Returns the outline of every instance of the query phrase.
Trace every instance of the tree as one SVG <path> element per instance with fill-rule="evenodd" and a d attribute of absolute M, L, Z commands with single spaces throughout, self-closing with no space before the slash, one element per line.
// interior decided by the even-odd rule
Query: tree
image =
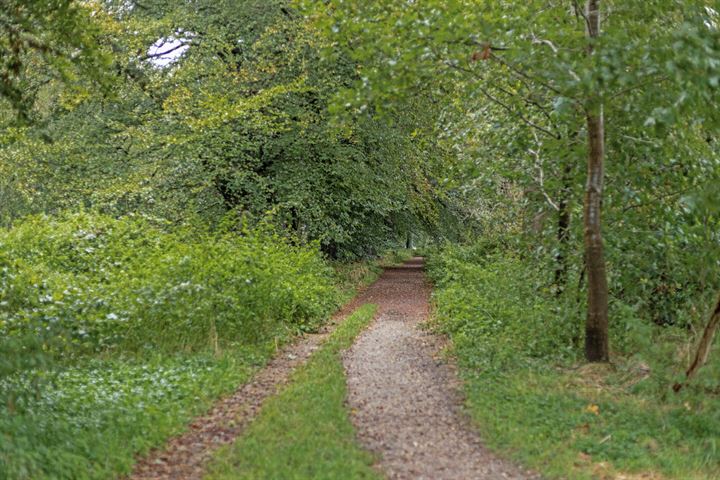
<path fill-rule="evenodd" d="M 601 224 L 605 152 L 605 121 L 600 91 L 596 96 L 589 99 L 586 109 L 588 144 L 587 176 L 584 211 L 584 225 L 585 259 L 587 265 L 588 283 L 588 302 L 585 335 L 585 354 L 588 361 L 600 362 L 609 361 L 608 307 L 608 289 L 602 239 Z M 588 40 L 588 54 L 592 56 L 595 50 L 594 43 L 600 39 L 600 21 L 601 17 L 600 0 L 588 0 L 585 12 Z"/>
<path fill-rule="evenodd" d="M 98 5 L 70 0 L 30 1 L 6 0 L 0 6 L 0 83 L 0 96 L 17 114 L 21 121 L 27 122 L 40 89 L 54 80 L 73 81 L 79 75 L 101 82 L 107 82 L 108 55 L 98 48 L 96 35 L 99 31 L 98 23 L 93 17 L 101 11 Z"/>
<path fill-rule="evenodd" d="M 680 132 L 675 122 L 695 106 L 707 118 L 714 116 L 705 103 L 717 71 L 713 60 L 705 59 L 698 53 L 702 47 L 717 57 L 717 24 L 704 2 L 624 1 L 622 9 L 604 8 L 601 1 L 535 3 L 511 1 L 489 3 L 469 0 L 396 3 L 369 1 L 356 4 L 341 1 L 317 2 L 307 0 L 304 5 L 312 18 L 362 66 L 361 80 L 346 98 L 352 109 L 368 101 L 401 109 L 404 100 L 428 89 L 449 108 L 457 98 L 446 93 L 457 92 L 469 105 L 477 105 L 476 99 L 483 99 L 482 114 L 473 117 L 477 135 L 487 139 L 485 125 L 492 124 L 495 130 L 513 135 L 504 154 L 518 165 L 508 176 L 526 184 L 532 183 L 532 162 L 540 167 L 533 190 L 525 189 L 528 200 L 534 194 L 554 210 L 557 220 L 554 251 L 556 281 L 562 286 L 568 256 L 566 244 L 574 227 L 569 223 L 575 177 L 573 165 L 583 154 L 587 168 L 583 214 L 584 268 L 578 268 L 580 286 L 587 273 L 586 358 L 590 361 L 609 360 L 608 330 L 608 286 L 601 220 L 611 198 L 615 203 L 623 190 L 618 184 L 633 183 L 634 189 L 651 191 L 652 179 L 645 170 L 629 178 L 621 171 L 639 156 L 645 157 L 643 142 L 663 142 L 661 131 L 650 131 L 654 125 Z M 606 155 L 613 160 L 613 191 L 604 191 Z M 693 70 L 700 70 L 705 86 L 686 90 Z M 605 118 L 620 115 L 630 123 L 614 123 L 607 138 Z M 640 256 L 613 251 L 612 256 L 642 262 Z M 655 169 L 661 168 L 661 159 L 648 159 Z M 617 285 L 618 295 L 629 288 L 627 284 Z M 574 145 L 583 139 L 586 146 L 581 152 Z M 610 231 L 613 242 L 623 233 Z M 613 214 L 623 206 L 610 203 Z M 497 157 L 487 169 L 497 169 Z M 555 173 L 547 182 L 547 169 Z M 550 183 L 558 187 L 548 193 Z"/>
<path fill-rule="evenodd" d="M 340 118 L 331 114 L 334 96 L 357 79 L 356 64 L 346 55 L 331 63 L 320 59 L 327 40 L 285 1 L 247 0 L 243 3 L 206 1 L 184 3 L 150 0 L 129 7 L 127 1 L 107 2 L 102 17 L 99 48 L 113 51 L 114 95 L 108 96 L 98 89 L 79 92 L 70 87 L 58 88 L 46 102 L 39 122 L 0 153 L 7 171 L 23 171 L 21 182 L 16 175 L 7 179 L 6 196 L 17 200 L 12 212 L 4 212 L 4 217 L 72 207 L 78 203 L 115 214 L 134 212 L 151 213 L 178 223 L 204 222 L 215 226 L 231 213 L 250 223 L 270 223 L 299 242 L 317 241 L 329 256 L 343 258 L 377 253 L 388 243 L 403 243 L 408 225 L 431 230 L 439 220 L 438 207 L 443 188 L 438 179 L 446 152 L 420 132 L 432 117 L 432 106 L 420 102 L 407 108 L 403 116 L 382 116 L 373 108 Z M 158 64 L 154 46 L 181 38 L 183 52 Z"/>

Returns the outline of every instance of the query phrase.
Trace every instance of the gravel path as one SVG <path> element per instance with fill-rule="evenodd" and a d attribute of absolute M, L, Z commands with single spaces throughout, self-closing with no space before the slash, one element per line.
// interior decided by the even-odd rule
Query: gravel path
<path fill-rule="evenodd" d="M 361 335 L 344 357 L 349 393 L 348 400 L 361 443 L 380 457 L 380 468 L 390 479 L 535 479 L 539 477 L 498 458 L 483 447 L 478 436 L 470 429 L 463 413 L 458 381 L 452 366 L 440 361 L 436 356 L 443 343 L 438 337 L 422 330 L 417 325 L 428 317 L 430 288 L 422 270 L 422 259 L 416 257 L 401 267 L 387 269 L 381 278 L 366 293 L 378 306 L 378 317 L 368 330 Z"/>

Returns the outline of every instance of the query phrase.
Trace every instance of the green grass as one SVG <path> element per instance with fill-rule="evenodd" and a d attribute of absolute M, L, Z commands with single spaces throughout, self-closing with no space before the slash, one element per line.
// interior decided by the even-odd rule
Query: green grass
<path fill-rule="evenodd" d="M 589 369 L 574 373 L 558 371 L 524 369 L 500 375 L 474 375 L 465 369 L 466 389 L 471 414 L 489 445 L 524 464 L 540 470 L 546 477 L 581 479 L 614 478 L 620 473 L 653 473 L 658 478 L 672 478 L 680 480 L 720 478 L 720 432 L 718 428 L 717 401 L 692 397 L 665 402 L 624 391 L 602 382 L 608 372 Z"/>
<path fill-rule="evenodd" d="M 145 359 L 95 358 L 59 371 L 38 394 L 23 395 L 15 398 L 14 413 L 8 414 L 6 405 L 0 406 L 0 479 L 103 479 L 130 472 L 135 456 L 163 443 L 168 437 L 181 431 L 194 416 L 202 413 L 220 396 L 231 391 L 249 379 L 252 372 L 264 364 L 274 351 L 274 345 L 268 344 L 215 357 L 211 354 L 176 355 L 159 355 Z M 14 390 L 33 392 L 30 388 L 15 386 Z"/>
<path fill-rule="evenodd" d="M 716 382 L 720 374 L 720 357 L 715 354 L 690 385 L 677 395 L 670 388 L 681 377 L 693 339 L 687 330 L 658 327 L 617 302 L 613 303 L 611 328 L 613 365 L 583 365 L 579 331 L 583 314 L 541 287 L 545 280 L 532 264 L 508 254 L 478 254 L 465 250 L 447 250 L 430 259 L 430 272 L 436 284 L 436 317 L 433 324 L 451 337 L 465 387 L 468 409 L 488 445 L 508 457 L 541 472 L 546 478 L 587 479 L 635 478 L 654 479 L 703 480 L 720 479 L 720 397 Z"/>
<path fill-rule="evenodd" d="M 356 445 L 354 428 L 350 422 L 345 404 L 346 388 L 340 352 L 350 346 L 353 340 L 371 320 L 376 309 L 375 305 L 364 305 L 340 324 L 320 350 L 313 354 L 310 360 L 293 375 L 292 382 L 286 389 L 268 401 L 257 418 L 235 444 L 220 451 L 211 466 L 207 478 L 215 480 L 227 479 L 380 479 L 380 475 L 372 468 L 373 457 Z"/>

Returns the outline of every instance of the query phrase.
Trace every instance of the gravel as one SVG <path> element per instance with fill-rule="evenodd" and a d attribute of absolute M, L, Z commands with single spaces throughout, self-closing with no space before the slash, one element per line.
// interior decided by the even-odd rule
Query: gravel
<path fill-rule="evenodd" d="M 403 266 L 386 270 L 382 277 L 366 292 L 379 307 L 377 319 L 343 356 L 349 393 L 348 401 L 361 444 L 379 456 L 378 468 L 390 479 L 537 479 L 536 475 L 499 458 L 485 448 L 463 412 L 460 385 L 453 366 L 439 357 L 444 340 L 420 328 L 420 324 L 428 318 L 430 289 L 422 269 L 422 259 L 414 258 Z"/>

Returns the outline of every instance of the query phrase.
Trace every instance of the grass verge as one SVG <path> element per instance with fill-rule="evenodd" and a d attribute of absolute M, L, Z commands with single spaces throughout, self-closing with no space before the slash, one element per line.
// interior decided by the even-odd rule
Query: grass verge
<path fill-rule="evenodd" d="M 548 478 L 595 479 L 647 479 L 708 480 L 720 478 L 717 414 L 710 409 L 715 402 L 694 398 L 664 402 L 625 391 L 605 381 L 608 374 L 599 367 L 588 366 L 585 371 L 572 373 L 549 369 L 521 370 L 500 376 L 477 375 L 465 370 L 466 390 L 471 412 L 489 446 L 506 454 L 524 464 L 540 471 Z M 587 377 L 597 377 L 590 382 Z"/>
<path fill-rule="evenodd" d="M 220 451 L 211 466 L 207 478 L 214 480 L 229 479 L 370 479 L 382 478 L 372 467 L 373 457 L 356 445 L 354 428 L 350 422 L 345 404 L 346 386 L 340 352 L 350 346 L 353 340 L 373 318 L 376 306 L 367 304 L 360 308 L 339 325 L 319 351 L 313 354 L 309 361 L 294 374 L 290 385 L 266 403 L 259 416 L 236 443 Z"/>
<path fill-rule="evenodd" d="M 692 383 L 677 395 L 670 389 L 687 362 L 683 356 L 688 346 L 688 333 L 678 329 L 655 327 L 630 310 L 614 303 L 611 328 L 613 365 L 584 364 L 579 343 L 582 314 L 542 287 L 545 278 L 527 262 L 508 254 L 473 257 L 464 252 L 447 250 L 429 261 L 431 277 L 435 280 L 436 317 L 433 324 L 450 336 L 466 389 L 468 409 L 490 448 L 542 473 L 546 478 L 585 479 L 707 480 L 720 478 L 720 398 L 717 388 L 720 361 L 714 356 Z"/>

